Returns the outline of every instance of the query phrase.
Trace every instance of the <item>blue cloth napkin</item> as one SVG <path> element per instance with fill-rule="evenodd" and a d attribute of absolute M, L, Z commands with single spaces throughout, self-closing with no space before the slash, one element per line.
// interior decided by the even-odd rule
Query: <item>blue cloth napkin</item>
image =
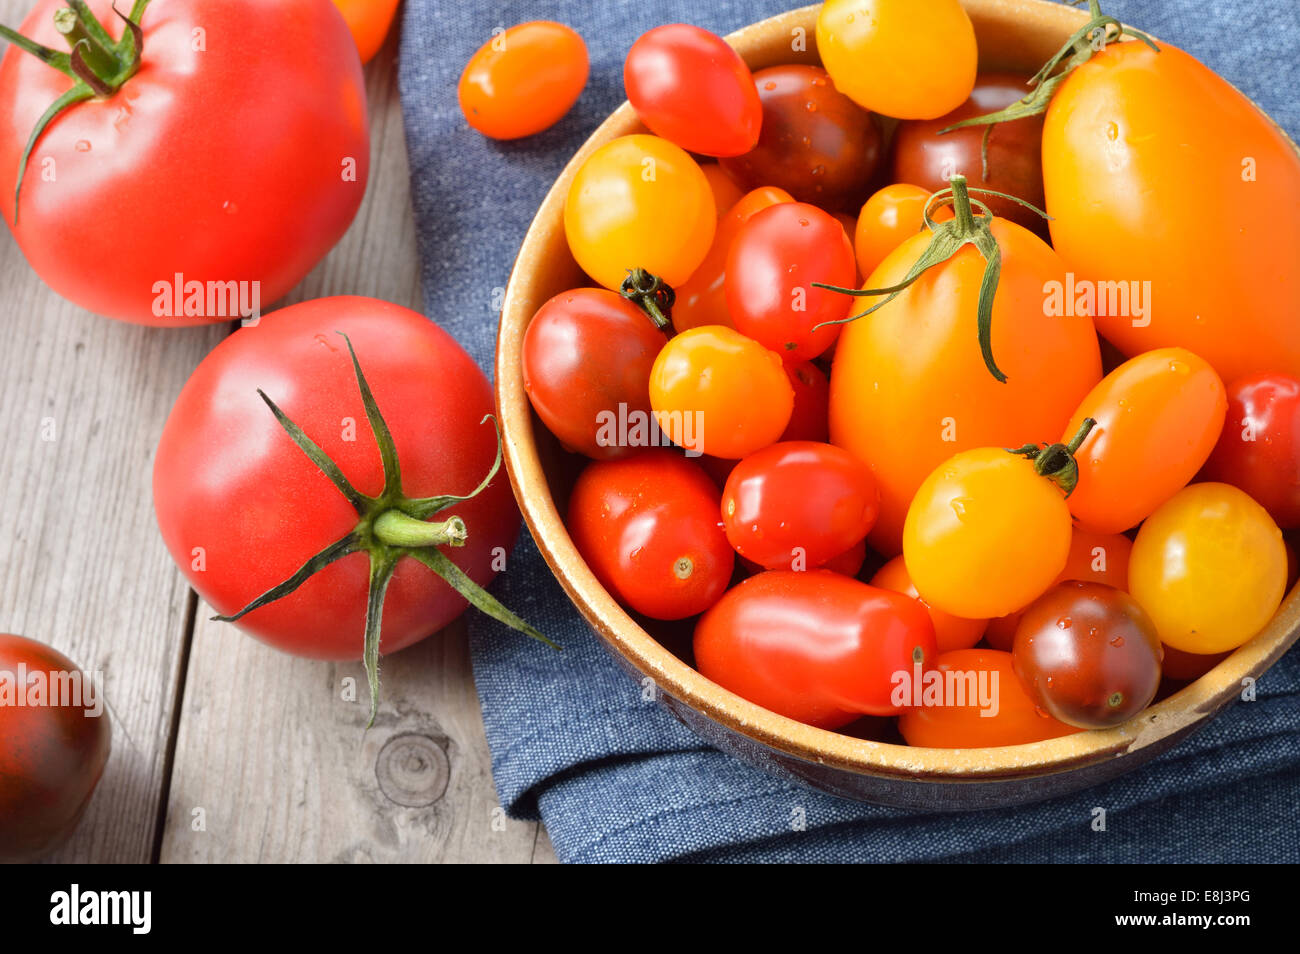
<path fill-rule="evenodd" d="M 499 796 L 511 817 L 543 820 L 561 861 L 966 861 L 1151 862 L 1300 860 L 1300 835 L 1294 820 L 1300 785 L 1300 653 L 1292 651 L 1260 681 L 1257 701 L 1237 704 L 1197 735 L 1142 770 L 1081 794 L 1019 809 L 957 814 L 912 812 L 837 799 L 784 782 L 710 748 L 652 702 L 615 663 L 565 597 L 526 533 L 494 591 L 504 602 L 564 645 L 558 654 L 471 612 L 472 659 Z M 406 0 L 401 48 L 400 77 L 427 314 L 458 338 L 490 374 L 501 293 L 527 226 L 552 181 L 584 138 L 623 98 L 623 56 L 639 33 L 657 24 L 688 21 L 722 34 L 795 5 L 791 0 L 520 0 L 469 4 L 455 0 Z M 1105 11 L 1191 51 L 1262 105 L 1295 137 L 1300 136 L 1300 56 L 1300 6 L 1293 0 L 1108 0 Z M 578 29 L 591 49 L 591 80 L 576 107 L 555 128 L 513 144 L 490 142 L 468 128 L 456 104 L 456 82 L 463 66 L 494 29 L 533 19 L 554 19 Z M 1108 810 L 1107 831 L 1092 830 L 1093 806 Z"/>

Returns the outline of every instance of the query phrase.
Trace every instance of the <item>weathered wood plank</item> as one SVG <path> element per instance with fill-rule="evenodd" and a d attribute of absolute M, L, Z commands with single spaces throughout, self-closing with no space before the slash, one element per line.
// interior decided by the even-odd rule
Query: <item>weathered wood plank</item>
<path fill-rule="evenodd" d="M 243 635 L 230 625 L 210 622 L 211 609 L 200 603 L 194 634 L 161 852 L 163 862 L 222 861 L 530 861 L 534 857 L 538 825 L 506 821 L 497 806 L 463 624 L 383 661 L 384 704 L 374 729 L 363 732 L 367 712 L 364 675 L 360 664 L 332 664 L 289 658 Z M 292 296 L 292 301 L 339 293 L 371 295 L 420 309 L 419 282 L 406 160 L 393 59 L 393 40 L 368 69 L 372 130 L 372 176 L 365 204 L 345 240 Z"/>

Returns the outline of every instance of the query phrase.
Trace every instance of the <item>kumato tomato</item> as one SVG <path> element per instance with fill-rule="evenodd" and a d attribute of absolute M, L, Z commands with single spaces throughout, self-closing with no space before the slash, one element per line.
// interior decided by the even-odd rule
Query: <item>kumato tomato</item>
<path fill-rule="evenodd" d="M 1043 136 L 1043 175 L 1053 245 L 1075 273 L 1076 282 L 1097 288 L 1096 326 L 1128 356 L 1175 344 L 1203 357 L 1227 382 L 1256 372 L 1276 371 L 1300 378 L 1300 217 L 1278 211 L 1300 209 L 1300 156 L 1280 128 L 1226 81 L 1184 51 L 1162 41 L 1155 51 L 1141 41 L 1110 42 L 1060 82 L 1047 110 Z"/>
<path fill-rule="evenodd" d="M 1078 456 L 1079 479 L 1068 505 L 1080 527 L 1100 533 L 1118 533 L 1135 526 L 1195 477 L 1219 439 L 1227 406 L 1224 385 L 1215 371 L 1205 360 L 1182 348 L 1161 348 L 1137 356 L 1110 373 L 1085 397 L 1062 432 L 1066 438 L 1076 432 L 1086 417 L 1096 420 L 1086 451 Z"/>
<path fill-rule="evenodd" d="M 693 153 L 716 157 L 741 155 L 758 143 L 763 111 L 750 70 L 741 57 L 723 39 L 706 30 L 688 24 L 670 24 L 651 29 L 638 38 L 629 51 L 624 66 L 624 82 L 629 101 L 649 130 Z"/>
<path fill-rule="evenodd" d="M 932 624 L 923 606 L 915 600 L 826 570 L 796 571 L 770 570 L 740 582 L 698 621 L 694 638 L 694 655 L 699 672 L 723 687 L 773 712 L 821 728 L 836 729 L 863 715 L 896 715 L 901 708 L 891 700 L 897 674 L 929 669 L 937 653 Z"/>
<path fill-rule="evenodd" d="M 471 128 L 493 139 L 508 140 L 536 134 L 555 124 L 573 107 L 585 86 L 590 69 L 586 44 L 578 33 L 566 25 L 549 21 L 535 21 L 517 25 L 495 35 L 474 54 L 462 73 L 457 88 L 460 107 Z"/>
<path fill-rule="evenodd" d="M 0 633 L 0 862 L 35 861 L 59 845 L 77 825 L 100 779 L 110 754 L 111 732 L 109 712 L 102 697 L 103 686 L 94 683 L 67 657 L 41 642 L 18 636 Z"/>
<path fill-rule="evenodd" d="M 869 543 L 886 557 L 901 552 L 903 523 L 910 500 L 926 477 L 953 454 L 978 447 L 1017 447 L 1027 440 L 1050 440 L 1062 432 L 1078 404 L 1102 376 L 1096 331 L 1087 315 L 1049 316 L 1043 308 L 1046 283 L 1066 281 L 1066 264 L 1041 239 L 1012 222 L 972 216 L 964 192 L 954 220 L 937 224 L 937 231 L 949 240 L 996 242 L 1002 262 L 988 313 L 981 318 L 981 289 L 989 272 L 984 255 L 970 244 L 962 244 L 952 256 L 928 268 L 895 297 L 884 295 L 861 298 L 859 309 L 876 309 L 869 315 L 847 323 L 837 342 L 831 378 L 830 439 L 870 465 L 882 488 L 882 511 Z M 927 230 L 897 247 L 865 282 L 873 290 L 900 285 L 938 236 Z M 959 615 L 1001 615 L 984 611 Z"/>
<path fill-rule="evenodd" d="M 973 648 L 980 640 L 989 621 L 982 619 L 970 619 L 956 616 L 934 608 L 922 599 L 913 584 L 902 556 L 898 556 L 885 563 L 870 580 L 871 585 L 898 592 L 919 600 L 925 606 L 933 622 L 939 653 L 945 653 L 953 650 Z"/>
<path fill-rule="evenodd" d="M 1263 508 L 1242 491 L 1229 485 L 1211 482 L 1191 485 L 1173 496 L 1144 522 L 1135 540 L 1130 561 L 1128 590 L 1154 620 L 1162 643 L 1187 652 L 1205 654 L 1219 653 L 1241 646 L 1262 629 L 1276 611 L 1284 595 L 1287 576 L 1287 554 L 1281 531 Z"/>
<path fill-rule="evenodd" d="M 1188 682 L 1198 679 L 1213 669 L 1217 664 L 1231 655 L 1231 651 L 1209 654 L 1198 654 L 1190 653 L 1163 645 L 1162 674 L 1165 679 Z"/>
<path fill-rule="evenodd" d="M 1262 373 L 1237 380 L 1229 384 L 1227 419 L 1220 438 L 1203 472 L 1205 479 L 1231 484 L 1245 491 L 1266 509 L 1281 528 L 1290 529 L 1300 528 L 1300 379 L 1276 373 Z"/>
<path fill-rule="evenodd" d="M 627 607 L 649 617 L 667 620 L 681 619 L 705 611 L 721 597 L 733 575 L 734 555 L 721 527 L 718 487 L 698 465 L 671 450 L 651 449 L 620 460 L 593 462 L 581 473 L 570 498 L 567 526 L 577 548 L 603 586 Z"/>
<path fill-rule="evenodd" d="M 818 51 L 837 88 L 867 110 L 900 119 L 929 119 L 944 115 L 959 106 L 970 95 L 976 79 L 977 53 L 974 27 L 958 0 L 826 0 L 818 15 L 816 31 Z"/>
<path fill-rule="evenodd" d="M 787 427 L 793 411 L 794 393 L 780 356 L 728 327 L 704 326 L 686 331 L 667 342 L 652 367 L 650 386 L 651 405 L 660 428 L 674 442 L 687 450 L 737 460 L 778 440 Z"/>
<path fill-rule="evenodd" d="M 987 142 L 987 165 L 984 160 L 984 127 L 967 127 L 939 133 L 958 121 L 1002 109 L 1028 94 L 1027 76 L 1007 73 L 980 73 L 970 97 L 959 107 L 937 119 L 901 121 L 892 141 L 892 177 L 896 182 L 913 183 L 930 193 L 945 188 L 951 175 L 964 174 L 972 190 L 986 189 L 1011 195 L 1042 209 L 1045 203 L 1041 162 L 1043 117 L 1031 116 L 994 126 Z M 1000 196 L 976 193 L 993 213 L 1040 234 L 1047 234 L 1047 222 L 1034 211 Z"/>
<path fill-rule="evenodd" d="M 762 130 L 757 147 L 740 156 L 721 159 L 722 167 L 749 189 L 770 186 L 782 188 L 798 200 L 832 211 L 842 208 L 856 208 L 866 195 L 883 153 L 883 139 L 876 120 L 837 89 L 824 69 L 810 65 L 781 65 L 757 71 L 753 76 L 763 108 Z"/>
<path fill-rule="evenodd" d="M 688 280 L 675 288 L 676 301 L 672 309 L 672 324 L 678 332 L 706 325 L 734 326 L 727 304 L 726 287 L 726 266 L 733 241 L 744 225 L 757 213 L 773 205 L 795 201 L 786 191 L 772 187 L 761 187 L 745 194 L 721 215 L 710 250 Z"/>
<path fill-rule="evenodd" d="M 1035 462 L 1001 448 L 981 448 L 957 454 L 933 472 L 918 489 L 908 511 L 904 531 L 903 553 L 907 570 L 922 600 L 944 612 L 971 619 L 990 619 L 1022 608 L 1048 588 L 1064 566 L 1069 552 L 1071 524 L 1062 487 L 1036 471 Z"/>
<path fill-rule="evenodd" d="M 847 317 L 853 301 L 847 296 L 812 284 L 818 282 L 842 287 L 854 284 L 857 274 L 853 247 L 840 222 L 827 212 L 806 203 L 778 203 L 757 213 L 741 226 L 731 243 L 726 266 L 725 292 L 728 310 L 735 328 L 788 360 L 805 360 L 817 357 L 829 348 L 841 330 L 837 322 Z"/>
<path fill-rule="evenodd" d="M 746 457 L 730 473 L 722 495 L 721 512 L 727 539 L 739 554 L 770 569 L 800 570 L 821 566 L 864 540 L 878 513 L 879 494 L 868 468 L 843 450 L 830 444 L 797 441 L 773 444 Z"/>
<path fill-rule="evenodd" d="M 1129 560 L 1133 542 L 1124 534 L 1099 534 L 1076 526 L 1072 529 L 1069 552 L 1065 566 L 1058 575 L 1054 584 L 1071 580 L 1100 583 L 1122 590 L 1127 590 Z M 984 634 L 985 641 L 995 649 L 1011 651 L 1021 612 L 1017 612 L 990 620 Z"/>
<path fill-rule="evenodd" d="M 900 731 L 908 745 L 931 748 L 979 748 L 1026 744 L 1060 737 L 1082 731 L 1052 717 L 1038 707 L 1020 683 L 1010 653 L 984 649 L 965 649 L 946 652 L 939 656 L 935 668 L 937 675 L 931 695 L 922 694 L 923 704 L 904 711 L 899 720 Z"/>
<path fill-rule="evenodd" d="M 600 284 L 612 290 L 620 290 L 631 269 L 642 269 L 674 287 L 686 281 L 704 259 L 712 243 L 717 225 L 717 213 L 708 180 L 694 160 L 681 148 L 664 139 L 647 135 L 626 135 L 598 148 L 580 167 L 569 189 L 563 219 L 569 247 L 580 267 Z"/>
<path fill-rule="evenodd" d="M 1153 622 L 1137 601 L 1121 590 L 1098 583 L 1067 581 L 1048 590 L 1024 611 L 1017 630 L 1012 653 L 1017 675 L 1033 700 L 1056 719 L 1083 728 L 1108 728 L 1127 721 L 1149 705 L 1160 685 L 1162 648 Z"/>
<path fill-rule="evenodd" d="M 624 297 L 605 289 L 581 288 L 561 293 L 542 305 L 529 324 L 522 343 L 522 368 L 525 391 L 543 423 L 567 448 L 595 459 L 623 456 L 651 443 L 649 379 L 654 360 L 667 339 L 645 311 Z M 642 437 L 637 441 L 626 440 L 639 423 Z M 629 426 L 621 430 L 617 423 L 626 421 Z"/>

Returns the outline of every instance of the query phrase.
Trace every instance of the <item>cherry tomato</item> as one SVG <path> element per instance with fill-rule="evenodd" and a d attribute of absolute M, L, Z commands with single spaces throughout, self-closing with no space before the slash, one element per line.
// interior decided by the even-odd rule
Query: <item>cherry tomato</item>
<path fill-rule="evenodd" d="M 786 428 L 793 412 L 794 393 L 780 356 L 731 329 L 719 326 L 704 326 L 686 331 L 667 342 L 652 367 L 650 386 L 651 404 L 660 427 L 680 447 L 717 457 L 738 459 L 777 441 Z"/>
<path fill-rule="evenodd" d="M 740 200 L 745 193 L 721 167 L 718 163 L 714 162 L 700 163 L 701 170 L 705 175 L 714 197 L 717 216 L 721 220 Z"/>
<path fill-rule="evenodd" d="M 0 741 L 0 862 L 34 861 L 59 845 L 77 825 L 102 775 L 111 747 L 111 728 L 100 685 L 92 685 L 67 657 L 40 642 L 14 635 L 0 634 Z M 45 689 L 42 704 L 30 705 L 40 688 Z M 22 670 L 28 675 L 26 685 L 18 680 Z"/>
<path fill-rule="evenodd" d="M 854 247 L 860 272 L 864 279 L 870 276 L 885 258 L 904 241 L 917 235 L 925 227 L 923 213 L 932 191 L 905 183 L 895 183 L 878 190 L 864 203 L 854 228 Z M 950 209 L 944 207 L 931 211 L 935 221 L 945 221 L 953 216 Z"/>
<path fill-rule="evenodd" d="M 457 90 L 460 107 L 470 126 L 491 139 L 510 140 L 536 134 L 555 124 L 574 106 L 586 84 L 589 73 L 588 50 L 581 36 L 570 27 L 552 21 L 533 21 L 512 27 L 494 36 L 473 55 L 461 75 Z"/>
<path fill-rule="evenodd" d="M 1280 531 L 1266 511 L 1242 491 L 1220 482 L 1191 485 L 1169 499 L 1143 523 L 1134 543 L 1129 567 L 1129 592 L 1153 618 L 1163 643 L 1186 652 L 1208 654 L 1223 652 L 1244 644 L 1263 628 L 1279 606 L 1285 592 L 1287 568 L 1286 548 Z"/>
<path fill-rule="evenodd" d="M 837 88 L 865 109 L 900 119 L 932 119 L 953 110 L 970 95 L 976 79 L 977 54 L 975 33 L 971 21 L 958 0 L 834 0 L 826 0 L 818 15 L 816 30 L 818 51 Z"/>
<path fill-rule="evenodd" d="M 730 474 L 722 495 L 721 510 L 726 537 L 739 554 L 770 569 L 802 569 L 819 566 L 864 540 L 877 515 L 879 494 L 869 470 L 849 454 L 833 445 L 800 441 L 774 444 L 744 458 Z"/>
<path fill-rule="evenodd" d="M 112 96 L 97 96 L 69 107 L 39 136 L 24 178 L 15 223 L 15 189 L 22 155 L 41 116 L 73 86 L 68 76 L 32 55 L 9 48 L 0 67 L 0 206 L 28 263 L 55 292 L 91 312 L 134 323 L 174 327 L 235 320 L 274 303 L 300 282 L 347 231 L 365 194 L 370 156 L 365 85 L 354 41 L 341 18 L 317 0 L 187 0 L 183 3 L 117 4 L 125 13 L 143 9 L 140 66 Z M 67 51 L 69 45 L 55 27 L 54 14 L 69 5 L 63 0 L 39 0 L 20 31 L 45 46 Z M 107 0 L 88 0 L 101 25 L 117 34 L 125 29 Z"/>
<path fill-rule="evenodd" d="M 542 305 L 529 324 L 522 345 L 522 367 L 525 391 L 543 423 L 567 448 L 597 459 L 624 456 L 653 440 L 648 428 L 653 419 L 649 396 L 649 377 L 655 358 L 667 339 L 642 309 L 621 296 L 605 289 L 581 288 L 561 293 Z"/>
<path fill-rule="evenodd" d="M 393 22 L 399 0 L 332 0 L 343 16 L 354 38 L 362 63 L 368 63 L 380 50 Z"/>
<path fill-rule="evenodd" d="M 1125 591 L 1128 584 L 1128 570 L 1132 541 L 1122 534 L 1098 534 L 1076 526 L 1072 529 L 1069 552 L 1065 566 L 1058 575 L 1054 584 L 1072 580 L 1097 582 Z M 983 638 L 995 649 L 1011 652 L 1016 629 L 1022 615 L 1020 611 L 990 620 Z"/>
<path fill-rule="evenodd" d="M 961 120 L 998 111 L 1028 94 L 1027 76 L 1005 73 L 980 73 L 970 96 L 963 104 L 938 119 L 903 121 L 896 128 L 892 148 L 892 175 L 895 181 L 913 183 L 932 192 L 946 188 L 951 175 L 964 173 L 971 188 L 1003 192 L 1029 202 L 1041 210 L 1045 206 L 1041 162 L 1043 117 L 1033 116 L 994 125 L 988 139 L 987 157 L 988 177 L 983 176 L 982 143 L 987 126 L 964 127 L 939 136 L 939 131 Z M 975 196 L 995 214 L 1042 235 L 1048 231 L 1045 218 L 1015 202 L 978 192 Z"/>
<path fill-rule="evenodd" d="M 221 614 L 229 616 L 293 575 L 319 553 L 353 533 L 362 537 L 354 549 L 315 572 L 299 588 L 240 617 L 240 628 L 278 649 L 308 658 L 350 660 L 363 658 L 372 568 L 368 542 L 374 542 L 384 496 L 388 482 L 349 350 L 350 341 L 393 443 L 401 479 L 401 500 L 469 493 L 491 472 L 498 446 L 488 416 L 495 409 L 490 383 L 471 358 L 449 335 L 420 313 L 374 299 L 339 297 L 304 302 L 274 312 L 224 339 L 200 364 L 182 390 L 166 422 L 155 457 L 153 483 L 155 512 L 168 550 L 194 589 Z M 381 651 L 396 652 L 441 629 L 464 612 L 467 600 L 412 554 L 394 563 L 382 607 Z M 520 523 L 508 480 L 499 474 L 480 494 L 458 502 L 440 517 L 460 516 L 468 534 L 463 546 L 446 546 L 444 555 L 480 587 L 488 584 L 499 566 L 497 555 L 511 549 Z M 268 396 L 336 465 L 362 499 L 352 500 L 298 446 L 258 393 Z"/>
<path fill-rule="evenodd" d="M 701 613 L 717 602 L 728 586 L 734 567 L 734 555 L 724 535 L 718 513 L 719 492 L 710 478 L 695 464 L 674 451 L 654 448 L 620 460 L 592 462 L 580 475 L 570 498 L 567 526 L 575 545 L 601 584 L 625 606 L 654 619 L 675 620 Z"/>
<path fill-rule="evenodd" d="M 812 205 L 801 203 L 776 204 L 755 214 L 740 229 L 731 244 L 726 267 L 726 301 L 735 328 L 789 360 L 807 360 L 823 353 L 839 335 L 839 325 L 825 324 L 846 318 L 852 303 L 851 297 L 812 285 L 814 281 L 849 288 L 857 278 L 853 248 L 840 223 L 833 216 Z"/>
<path fill-rule="evenodd" d="M 882 488 L 882 511 L 869 543 L 886 557 L 899 554 L 907 506 L 923 480 L 954 453 L 979 447 L 1016 447 L 1028 440 L 1050 440 L 1063 429 L 1078 404 L 1100 378 L 1100 355 L 1092 319 L 1085 316 L 1049 316 L 1044 313 L 1044 283 L 1066 280 L 1066 264 L 1040 238 L 1012 223 L 995 218 L 989 227 L 1002 252 L 1001 273 L 992 306 L 990 348 L 1007 381 L 994 379 L 983 359 L 977 331 L 978 299 L 986 262 L 977 249 L 965 245 L 952 258 L 927 270 L 904 292 L 866 318 L 847 323 L 838 339 L 831 378 L 830 439 L 870 464 Z M 865 282 L 875 289 L 899 284 L 928 246 L 932 236 L 928 230 L 897 247 Z M 873 300 L 859 299 L 863 309 Z"/>
<path fill-rule="evenodd" d="M 1127 721 L 1149 705 L 1160 685 L 1162 650 L 1153 622 L 1137 601 L 1123 591 L 1100 583 L 1069 581 L 1055 585 L 1025 610 L 1016 632 L 1013 655 L 1016 672 L 1033 701 L 1056 719 L 1083 728 L 1108 728 Z"/>
<path fill-rule="evenodd" d="M 1026 605 L 1047 589 L 1065 564 L 1070 546 L 1071 521 L 1062 491 L 1055 483 L 1035 472 L 1033 461 L 1000 448 L 981 448 L 957 454 L 933 472 L 919 488 L 908 511 L 903 536 L 905 565 L 922 600 L 945 612 L 972 619 L 999 617 Z"/>
<path fill-rule="evenodd" d="M 1300 526 L 1300 380 L 1287 375 L 1264 373 L 1240 379 L 1229 386 L 1227 418 L 1224 429 L 1203 473 L 1205 479 L 1232 484 L 1245 491 L 1267 510 L 1280 527 L 1291 530 Z"/>
<path fill-rule="evenodd" d="M 712 245 L 704 260 L 687 281 L 676 287 L 676 301 L 672 310 L 673 326 L 679 332 L 706 325 L 734 326 L 728 307 L 725 286 L 727 260 L 733 241 L 744 225 L 757 213 L 773 205 L 795 201 L 786 191 L 772 187 L 761 187 L 743 195 L 720 217 Z"/>
<path fill-rule="evenodd" d="M 1083 283 L 1148 283 L 1154 303 L 1143 315 L 1097 312 L 1096 328 L 1129 356 L 1171 345 L 1184 347 L 1208 361 L 1226 382 L 1267 370 L 1300 377 L 1300 217 L 1278 212 L 1300 208 L 1300 156 L 1283 131 L 1228 82 L 1181 49 L 1161 40 L 1158 52 L 1137 41 L 1110 43 L 1063 79 L 1046 113 L 1042 156 L 1045 192 L 1053 245 Z"/>
<path fill-rule="evenodd" d="M 1133 358 L 1105 377 L 1084 399 L 1062 433 L 1074 435 L 1086 417 L 1096 420 L 1085 453 L 1078 454 L 1079 481 L 1067 504 L 1080 526 L 1101 533 L 1118 533 L 1135 526 L 1192 479 L 1210 454 L 1222 430 L 1226 408 L 1225 388 L 1216 373 L 1205 360 L 1181 348 L 1163 348 Z"/>
<path fill-rule="evenodd" d="M 793 391 L 793 409 L 788 425 L 779 440 L 784 441 L 811 441 L 826 443 L 829 439 L 828 409 L 829 405 L 829 380 L 823 371 L 812 362 L 806 361 L 792 363 L 786 361 L 785 369 Z"/>
<path fill-rule="evenodd" d="M 569 246 L 579 266 L 602 286 L 618 291 L 631 269 L 641 268 L 674 287 L 686 281 L 702 262 L 712 242 L 717 225 L 717 214 L 708 180 L 693 159 L 676 145 L 652 135 L 623 136 L 597 149 L 580 167 L 569 190 L 563 219 Z"/>
<path fill-rule="evenodd" d="M 748 66 L 726 41 L 705 29 L 685 24 L 672 24 L 654 28 L 640 36 L 630 49 L 624 65 L 624 81 L 629 101 L 649 130 L 693 153 L 711 156 L 734 156 L 747 152 L 757 144 L 762 120 L 762 107 Z"/>
<path fill-rule="evenodd" d="M 892 559 L 879 569 L 870 581 L 872 585 L 900 593 L 919 600 L 925 607 L 933 623 L 939 652 L 944 653 L 958 649 L 966 649 L 975 646 L 984 634 L 988 620 L 963 618 L 936 609 L 921 599 L 907 571 L 903 556 Z"/>
<path fill-rule="evenodd" d="M 874 118 L 837 90 L 824 69 L 809 65 L 782 65 L 761 70 L 753 75 L 763 109 L 762 132 L 757 146 L 742 156 L 720 160 L 724 168 L 740 182 L 751 188 L 774 185 L 788 191 L 797 200 L 833 210 L 843 207 L 855 207 L 865 195 L 882 155 L 882 137 Z"/>
<path fill-rule="evenodd" d="M 936 665 L 943 687 L 934 703 L 912 708 L 902 714 L 899 721 L 900 732 L 909 745 L 932 748 L 975 748 L 1027 744 L 1072 734 L 1081 730 L 1057 720 L 1038 708 L 1020 683 L 1010 653 L 983 649 L 966 649 L 946 652 L 939 656 Z M 979 703 L 978 688 L 982 679 L 986 688 L 986 706 Z M 972 695 L 969 690 L 972 678 L 977 689 Z"/>
<path fill-rule="evenodd" d="M 698 671 L 726 689 L 776 713 L 818 727 L 833 729 L 847 724 L 863 714 L 894 715 L 900 710 L 891 700 L 896 673 L 925 669 L 937 655 L 931 621 L 918 601 L 824 570 L 801 572 L 774 570 L 755 575 L 735 586 L 698 622 L 693 642 Z"/>

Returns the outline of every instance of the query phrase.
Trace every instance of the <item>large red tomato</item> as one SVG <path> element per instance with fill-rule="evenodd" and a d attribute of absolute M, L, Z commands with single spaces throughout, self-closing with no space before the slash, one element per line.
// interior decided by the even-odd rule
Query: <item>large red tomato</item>
<path fill-rule="evenodd" d="M 366 98 L 356 47 L 342 17 L 329 0 L 170 0 L 149 5 L 142 16 L 142 57 L 138 70 L 113 93 L 72 105 L 49 125 L 32 152 L 15 214 L 15 187 L 23 151 L 42 114 L 74 84 L 72 78 L 18 49 L 9 48 L 0 67 L 0 207 L 29 263 L 56 292 L 89 310 L 123 320 L 152 325 L 189 325 L 235 318 L 239 307 L 221 303 L 231 283 L 244 283 L 245 304 L 257 290 L 261 306 L 270 305 L 295 286 L 344 234 L 365 192 L 369 161 Z M 21 31 L 51 49 L 69 49 L 52 21 L 63 0 L 39 0 Z M 94 0 L 88 5 L 114 36 L 126 29 L 106 0 Z"/>
<path fill-rule="evenodd" d="M 470 494 L 492 469 L 497 447 L 492 423 L 493 397 L 487 378 L 448 334 L 416 312 L 369 298 L 339 297 L 311 301 L 277 311 L 226 339 L 201 363 L 183 389 L 164 428 L 154 468 L 154 503 L 166 545 L 196 591 L 222 614 L 231 615 L 295 573 L 315 555 L 355 531 L 372 543 L 382 512 L 411 512 L 414 498 Z M 461 517 L 467 537 L 461 546 L 402 547 L 401 537 L 435 525 L 385 517 L 400 525 L 386 535 L 395 545 L 375 550 L 371 558 L 397 559 L 383 604 L 381 650 L 389 653 L 413 644 L 449 623 L 464 610 L 467 602 L 420 561 L 442 551 L 476 583 L 485 586 L 499 568 L 517 533 L 518 516 L 505 475 L 498 475 L 479 495 L 426 515 L 438 520 Z M 362 658 L 371 570 L 365 547 L 323 567 L 297 589 L 239 619 L 240 627 L 275 647 L 305 657 L 342 660 Z M 401 496 L 386 491 L 385 470 L 349 353 L 349 340 L 392 439 L 400 469 Z M 363 499 L 357 508 L 294 441 L 258 393 L 263 393 L 330 458 Z"/>
<path fill-rule="evenodd" d="M 111 735 L 108 712 L 98 695 L 101 687 L 90 683 L 70 660 L 50 647 L 24 637 L 0 634 L 0 861 L 30 860 L 51 850 L 75 828 L 101 776 L 110 753 Z"/>

